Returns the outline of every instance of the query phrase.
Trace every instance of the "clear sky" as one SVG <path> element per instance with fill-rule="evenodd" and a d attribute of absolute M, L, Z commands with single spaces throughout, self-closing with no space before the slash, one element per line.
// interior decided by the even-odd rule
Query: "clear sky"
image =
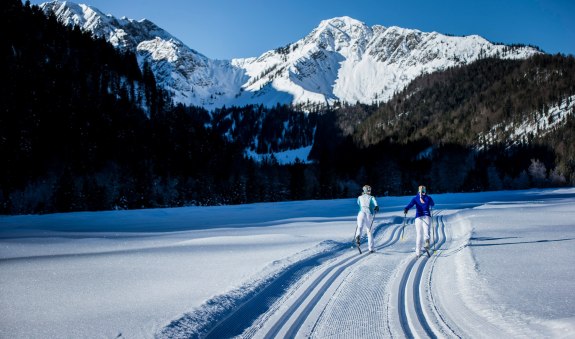
<path fill-rule="evenodd" d="M 194 49 L 212 59 L 228 59 L 258 56 L 267 51 L 301 39 L 319 25 L 320 21 L 340 16 L 349 16 L 369 25 L 395 26 L 454 35 L 466 35 L 477 34 L 491 41 L 509 44 L 515 43 L 538 46 L 547 53 L 575 54 L 575 0 L 448 0 L 442 1 L 422 0 L 200 0 L 79 0 L 74 2 L 88 4 L 119 18 L 124 16 L 133 19 L 149 19 Z M 43 0 L 31 0 L 31 4 L 41 4 Z"/>

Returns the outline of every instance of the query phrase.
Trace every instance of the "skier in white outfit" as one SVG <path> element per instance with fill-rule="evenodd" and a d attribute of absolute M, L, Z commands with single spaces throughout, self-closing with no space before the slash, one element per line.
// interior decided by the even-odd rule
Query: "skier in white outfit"
<path fill-rule="evenodd" d="M 404 209 L 404 215 L 406 215 L 410 208 L 414 206 L 416 207 L 416 217 L 415 221 L 416 235 L 416 244 L 415 248 L 416 256 L 420 257 L 422 247 L 429 251 L 429 231 L 431 219 L 431 213 L 430 208 L 434 206 L 434 202 L 432 198 L 426 194 L 426 187 L 422 185 L 418 187 L 418 194 L 412 198 L 409 204 Z"/>
<path fill-rule="evenodd" d="M 372 253 L 374 252 L 372 235 L 371 228 L 375 212 L 379 211 L 379 207 L 375 198 L 371 194 L 371 188 L 368 184 L 363 187 L 363 194 L 357 198 L 357 203 L 359 207 L 359 211 L 357 217 L 357 226 L 355 234 L 355 238 L 358 245 L 362 234 L 364 229 L 367 234 L 368 238 L 368 250 Z"/>

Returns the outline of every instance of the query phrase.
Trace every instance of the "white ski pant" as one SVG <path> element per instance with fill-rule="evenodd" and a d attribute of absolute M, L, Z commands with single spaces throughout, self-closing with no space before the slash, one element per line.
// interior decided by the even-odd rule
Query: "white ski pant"
<path fill-rule="evenodd" d="M 370 215 L 372 214 L 361 211 L 360 211 L 357 216 L 357 226 L 356 230 L 355 237 L 360 236 L 360 238 L 364 230 L 367 234 L 368 238 L 368 249 L 369 251 L 373 250 L 373 244 L 372 233 L 370 229 L 371 224 L 373 219 L 373 215 Z"/>
<path fill-rule="evenodd" d="M 429 216 L 422 216 L 415 219 L 416 239 L 415 251 L 418 256 L 421 254 L 421 250 L 424 244 L 424 240 L 429 240 L 429 236 L 430 222 L 431 220 Z"/>

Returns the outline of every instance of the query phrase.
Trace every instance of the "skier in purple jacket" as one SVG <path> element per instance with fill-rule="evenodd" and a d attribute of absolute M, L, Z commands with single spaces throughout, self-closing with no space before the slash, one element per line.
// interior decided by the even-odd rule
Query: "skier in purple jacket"
<path fill-rule="evenodd" d="M 422 185 L 418 187 L 418 194 L 412 198 L 409 204 L 404 209 L 404 215 L 406 215 L 410 208 L 415 205 L 416 209 L 415 223 L 416 233 L 416 242 L 415 251 L 418 258 L 421 254 L 421 250 L 424 239 L 425 243 L 425 249 L 429 251 L 429 232 L 431 217 L 431 213 L 430 208 L 434 206 L 434 202 L 432 198 L 426 194 L 426 187 Z"/>

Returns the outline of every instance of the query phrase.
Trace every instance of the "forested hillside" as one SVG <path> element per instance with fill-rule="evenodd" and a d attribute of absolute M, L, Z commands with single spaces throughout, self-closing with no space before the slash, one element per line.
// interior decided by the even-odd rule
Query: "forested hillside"
<path fill-rule="evenodd" d="M 495 124 L 502 123 L 509 125 L 528 119 L 535 120 L 536 116 L 526 117 L 530 114 L 546 114 L 551 106 L 568 104 L 575 93 L 575 58 L 558 55 L 537 55 L 525 60 L 482 59 L 468 66 L 451 68 L 446 71 L 420 76 L 390 102 L 377 109 L 373 115 L 358 128 L 356 136 L 358 142 L 364 145 L 375 144 L 386 138 L 402 142 L 428 138 L 434 143 L 456 143 L 468 146 L 476 146 L 480 141 L 477 136 L 487 131 Z"/>
<path fill-rule="evenodd" d="M 439 179 L 443 173 L 453 173 L 457 179 L 471 174 L 475 179 L 468 178 L 469 186 L 463 184 L 463 180 L 446 179 L 445 184 L 438 187 L 445 191 L 493 188 L 502 187 L 496 183 L 501 179 L 506 182 L 505 188 L 530 185 L 523 172 L 528 173 L 533 163 L 546 168 L 545 178 L 556 183 L 567 182 L 573 184 L 575 168 L 574 109 L 573 102 L 575 94 L 575 60 L 573 56 L 551 55 L 537 55 L 525 60 L 482 59 L 466 67 L 457 67 L 441 72 L 420 76 L 389 102 L 374 110 L 373 114 L 355 128 L 353 136 L 358 144 L 365 147 L 386 142 L 397 144 L 422 143 L 433 148 L 428 157 L 432 164 L 447 168 L 437 170 L 433 176 Z M 486 179 L 476 183 L 478 177 Z"/>

